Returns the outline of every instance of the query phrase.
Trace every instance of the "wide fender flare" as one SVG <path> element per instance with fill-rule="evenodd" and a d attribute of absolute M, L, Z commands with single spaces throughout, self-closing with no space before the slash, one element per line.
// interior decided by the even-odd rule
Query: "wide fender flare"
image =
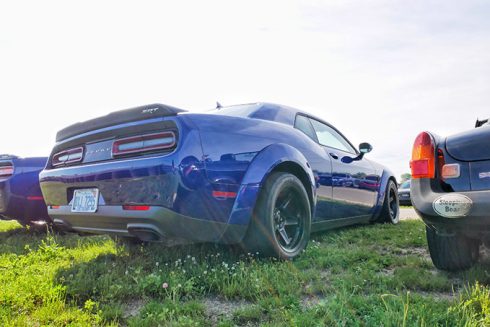
<path fill-rule="evenodd" d="M 277 143 L 268 146 L 259 152 L 255 157 L 249 166 L 241 184 L 229 221 L 230 224 L 235 224 L 248 225 L 254 209 L 256 201 L 259 195 L 260 187 L 265 181 L 272 171 L 279 165 L 283 163 L 290 162 L 300 166 L 308 176 L 309 181 L 313 198 L 315 198 L 315 177 L 310 165 L 304 155 L 297 149 L 287 144 L 281 143 Z"/>
<path fill-rule="evenodd" d="M 376 201 L 376 204 L 373 216 L 374 218 L 378 217 L 381 212 L 382 207 L 384 202 L 386 191 L 389 180 L 393 179 L 397 184 L 396 179 L 392 171 L 387 168 L 383 168 L 383 171 L 381 176 L 380 185 Z"/>
<path fill-rule="evenodd" d="M 315 178 L 310 165 L 304 155 L 297 149 L 285 143 L 277 143 L 266 147 L 256 155 L 248 168 L 246 173 L 242 181 L 242 184 L 262 184 L 273 170 L 279 165 L 285 162 L 292 162 L 298 164 L 308 175 L 312 186 L 315 186 Z"/>

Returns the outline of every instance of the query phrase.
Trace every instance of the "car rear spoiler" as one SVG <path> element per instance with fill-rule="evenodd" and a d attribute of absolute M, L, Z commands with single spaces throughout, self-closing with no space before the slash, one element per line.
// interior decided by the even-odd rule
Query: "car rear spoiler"
<path fill-rule="evenodd" d="M 76 135 L 82 134 L 86 132 L 106 127 L 129 122 L 143 120 L 160 117 L 174 116 L 181 112 L 185 112 L 186 110 L 181 109 L 161 104 L 152 104 L 113 112 L 105 116 L 77 123 L 69 126 L 59 131 L 56 136 L 56 142 L 60 142 Z"/>
<path fill-rule="evenodd" d="M 487 119 L 479 120 L 478 117 L 475 124 L 475 128 L 477 128 L 486 124 L 489 122 L 489 119 Z"/>
<path fill-rule="evenodd" d="M 18 159 L 19 157 L 14 155 L 6 154 L 0 154 L 0 160 L 7 160 Z"/>

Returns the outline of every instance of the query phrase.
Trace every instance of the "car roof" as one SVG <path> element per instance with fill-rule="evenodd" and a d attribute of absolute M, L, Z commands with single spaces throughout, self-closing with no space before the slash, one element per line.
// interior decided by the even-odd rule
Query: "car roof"
<path fill-rule="evenodd" d="M 311 117 L 323 122 L 324 121 L 304 111 L 288 106 L 279 104 L 264 102 L 258 102 L 256 103 L 249 103 L 226 106 L 212 110 L 211 112 L 215 114 L 220 114 L 245 117 L 259 119 L 269 120 L 293 126 L 294 125 L 296 114 L 302 114 Z"/>

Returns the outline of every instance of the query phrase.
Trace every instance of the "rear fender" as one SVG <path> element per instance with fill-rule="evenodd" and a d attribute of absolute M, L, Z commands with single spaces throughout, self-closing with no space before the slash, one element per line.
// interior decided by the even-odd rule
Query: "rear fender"
<path fill-rule="evenodd" d="M 289 145 L 281 143 L 269 145 L 256 155 L 256 156 L 249 166 L 241 184 L 229 221 L 230 224 L 248 225 L 253 212 L 254 207 L 259 194 L 260 188 L 270 174 L 282 163 L 291 162 L 300 166 L 308 176 L 310 186 L 313 197 L 315 193 L 314 186 L 315 185 L 313 172 L 307 160 L 302 153 L 295 148 Z"/>
<path fill-rule="evenodd" d="M 385 197 L 387 186 L 390 179 L 393 179 L 396 184 L 396 180 L 393 173 L 388 169 L 385 168 L 383 171 L 377 197 L 376 204 L 373 210 L 373 218 L 376 219 L 379 215 L 381 212 Z"/>

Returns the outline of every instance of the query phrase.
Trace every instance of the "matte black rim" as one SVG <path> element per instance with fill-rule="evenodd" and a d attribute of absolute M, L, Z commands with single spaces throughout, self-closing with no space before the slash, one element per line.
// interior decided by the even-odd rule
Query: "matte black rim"
<path fill-rule="evenodd" d="M 388 204 L 389 208 L 390 218 L 394 221 L 396 218 L 398 213 L 398 209 L 397 196 L 396 191 L 392 188 L 390 188 L 389 196 L 388 200 L 389 200 Z"/>
<path fill-rule="evenodd" d="M 298 190 L 293 187 L 285 187 L 280 193 L 276 201 L 273 211 L 273 220 L 274 234 L 278 244 L 285 252 L 294 252 L 302 242 L 305 226 L 304 218 L 307 214 L 308 209 L 304 203 L 303 198 L 298 191 Z"/>

